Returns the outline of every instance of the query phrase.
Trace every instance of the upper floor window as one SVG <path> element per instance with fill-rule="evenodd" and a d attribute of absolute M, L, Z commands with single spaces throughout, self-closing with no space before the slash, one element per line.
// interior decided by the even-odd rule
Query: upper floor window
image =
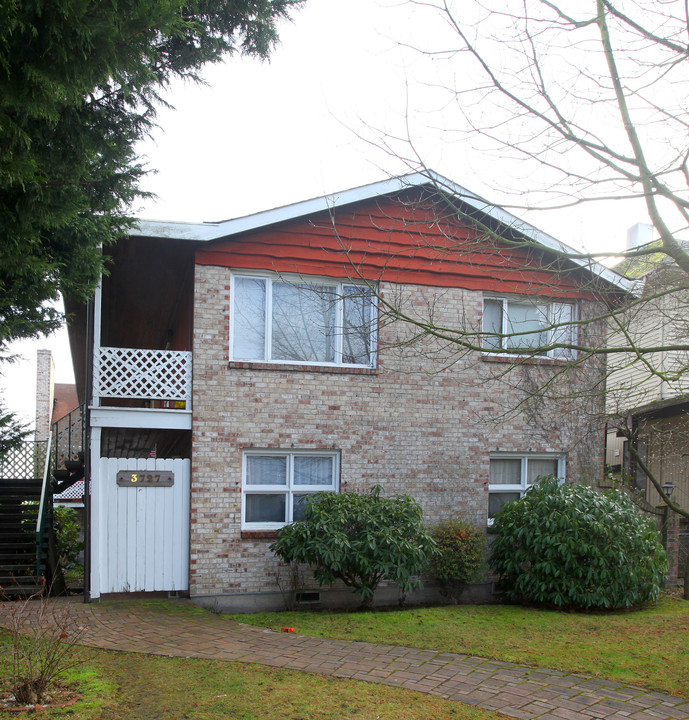
<path fill-rule="evenodd" d="M 374 292 L 366 285 L 322 280 L 312 280 L 234 275 L 232 281 L 231 325 L 230 329 L 231 359 L 276 362 L 360 366 L 375 367 L 375 350 L 377 317 Z"/>
<path fill-rule="evenodd" d="M 483 319 L 483 347 L 494 350 L 519 351 L 529 354 L 567 360 L 573 358 L 575 353 L 572 347 L 576 340 L 576 306 L 571 303 L 535 301 L 513 298 L 492 298 L 484 298 Z"/>

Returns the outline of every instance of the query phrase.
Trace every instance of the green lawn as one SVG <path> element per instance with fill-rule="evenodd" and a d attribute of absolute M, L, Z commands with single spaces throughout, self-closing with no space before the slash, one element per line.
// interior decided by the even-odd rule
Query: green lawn
<path fill-rule="evenodd" d="M 379 612 L 307 612 L 233 616 L 237 620 L 274 628 L 289 626 L 304 634 L 407 645 L 471 654 L 598 675 L 689 698 L 689 603 L 667 595 L 655 606 L 636 612 L 600 614 L 562 613 L 510 606 L 459 606 Z M 79 720 L 158 720 L 231 718 L 235 720 L 338 720 L 348 718 L 379 720 L 496 720 L 504 716 L 417 693 L 394 688 L 258 666 L 82 649 L 85 662 L 69 674 L 67 683 L 78 690 L 80 701 L 66 708 L 48 710 L 38 717 Z M 0 689 L 6 688 L 9 671 L 8 634 L 0 630 Z M 0 719 L 17 716 L 0 708 Z"/>
<path fill-rule="evenodd" d="M 468 654 L 595 675 L 689 698 L 689 602 L 665 595 L 656 605 L 640 611 L 608 613 L 568 613 L 502 605 L 456 606 L 383 612 L 296 612 L 230 616 L 236 620 L 276 629 L 287 625 L 306 635 L 407 645 Z"/>
<path fill-rule="evenodd" d="M 356 720 L 498 720 L 505 716 L 415 692 L 353 681 L 336 679 L 265 667 L 192 659 L 184 659 L 84 649 L 84 663 L 69 674 L 65 682 L 78 691 L 80 699 L 76 704 L 62 708 L 49 708 L 30 716 L 35 718 L 74 720 L 220 720 L 224 718 L 235 720 L 341 720 L 346 717 Z M 7 648 L 8 634 L 0 630 L 0 679 L 9 675 Z M 17 718 L 16 712 L 4 711 L 0 706 L 0 718 Z M 0 680 L 2 688 L 8 685 Z"/>

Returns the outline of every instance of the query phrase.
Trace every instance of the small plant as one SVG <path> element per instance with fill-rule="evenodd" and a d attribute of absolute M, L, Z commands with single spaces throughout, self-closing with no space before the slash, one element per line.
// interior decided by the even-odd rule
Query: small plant
<path fill-rule="evenodd" d="M 485 564 L 485 533 L 458 517 L 442 521 L 431 530 L 431 535 L 437 544 L 438 552 L 431 557 L 429 568 L 430 575 L 438 582 L 442 594 L 456 603 L 467 584 L 477 581 L 481 577 Z"/>
<path fill-rule="evenodd" d="M 53 510 L 53 518 L 59 562 L 64 571 L 68 571 L 79 565 L 79 556 L 85 545 L 81 539 L 81 528 L 75 508 L 60 505 L 56 505 Z"/>
<path fill-rule="evenodd" d="M 667 568 L 667 560 L 654 520 L 643 516 L 626 494 L 618 490 L 603 493 L 582 485 L 563 484 L 553 477 L 541 478 L 522 498 L 508 503 L 495 518 L 493 530 L 498 536 L 492 546 L 491 565 L 499 575 L 508 600 L 527 604 L 540 604 L 559 608 L 598 609 L 628 608 L 657 599 Z"/>
<path fill-rule="evenodd" d="M 282 528 L 277 541 L 271 545 L 271 550 L 286 563 L 305 563 L 313 566 L 315 579 L 322 585 L 340 580 L 360 594 L 363 607 L 370 607 L 379 582 L 385 578 L 399 584 L 403 594 L 422 585 L 419 575 L 427 566 L 430 557 L 435 551 L 435 543 L 422 525 L 422 510 L 417 501 L 408 496 L 384 498 L 378 486 L 369 493 L 321 493 L 314 496 L 304 508 L 304 519 Z"/>
<path fill-rule="evenodd" d="M 53 509 L 53 524 L 59 561 L 63 570 L 68 571 L 80 565 L 79 556 L 85 547 L 82 538 L 82 531 L 79 521 L 77 512 L 75 508 L 56 504 Z M 32 532 L 36 522 L 36 518 L 39 502 L 34 500 L 22 501 L 21 511 L 22 515 L 22 526 Z"/>
<path fill-rule="evenodd" d="M 304 581 L 302 567 L 298 563 L 294 561 L 288 564 L 281 563 L 278 568 L 275 575 L 276 583 L 282 595 L 284 606 L 286 611 L 291 611 L 297 609 L 297 595 L 300 589 L 304 587 Z"/>
<path fill-rule="evenodd" d="M 73 625 L 65 611 L 60 612 L 55 606 L 55 601 L 49 598 L 47 587 L 40 592 L 26 599 L 11 601 L 8 630 L 10 635 L 11 669 L 10 684 L 17 705 L 31 705 L 40 704 L 58 679 L 69 669 L 84 661 L 79 654 L 77 644 L 87 628 Z"/>

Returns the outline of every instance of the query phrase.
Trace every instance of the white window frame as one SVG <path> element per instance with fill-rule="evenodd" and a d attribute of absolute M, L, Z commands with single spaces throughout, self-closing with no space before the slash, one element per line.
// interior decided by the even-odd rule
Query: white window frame
<path fill-rule="evenodd" d="M 551 453 L 496 453 L 490 455 L 490 461 L 499 460 L 521 460 L 520 477 L 520 482 L 516 484 L 489 484 L 488 490 L 489 500 L 491 495 L 502 493 L 519 493 L 519 497 L 523 497 L 526 492 L 531 485 L 528 481 L 528 464 L 530 460 L 544 460 L 557 461 L 557 476 L 563 483 L 566 478 L 566 456 L 561 454 Z M 488 517 L 488 525 L 493 525 L 493 518 Z"/>
<path fill-rule="evenodd" d="M 293 495 L 298 494 L 315 494 L 323 492 L 339 492 L 340 482 L 340 451 L 326 450 L 272 450 L 248 449 L 243 451 L 242 467 L 241 530 L 255 530 L 264 531 L 277 530 L 293 521 Z M 246 522 L 246 496 L 258 494 L 284 494 L 286 498 L 286 522 Z M 264 457 L 269 456 L 286 458 L 286 484 L 275 484 L 247 485 L 247 466 L 248 458 L 254 456 Z M 303 457 L 327 457 L 332 459 L 332 481 L 330 485 L 297 485 L 294 481 L 294 460 L 296 456 Z"/>
<path fill-rule="evenodd" d="M 528 347 L 522 348 L 509 348 L 510 334 L 506 329 L 510 327 L 510 318 L 509 309 L 510 305 L 529 305 L 538 309 L 545 319 L 544 330 L 547 334 L 545 346 L 555 344 L 558 332 L 569 336 L 565 338 L 566 345 L 575 345 L 578 337 L 578 305 L 575 301 L 538 300 L 525 296 L 510 296 L 486 295 L 483 299 L 482 327 L 483 339 L 482 345 L 487 349 L 483 353 L 487 355 L 503 354 L 509 356 L 545 357 L 561 360 L 570 360 L 576 358 L 576 351 L 571 348 L 553 348 L 544 353 L 531 352 Z M 501 303 L 502 309 L 502 316 L 501 320 L 502 332 L 497 334 L 491 332 L 485 327 L 486 313 L 486 305 L 488 301 Z M 559 309 L 564 307 L 571 308 L 571 322 L 558 324 Z M 497 338 L 500 344 L 500 348 L 495 348 L 496 352 L 491 352 L 486 348 L 493 347 L 486 342 L 490 337 Z M 524 333 L 523 337 L 528 340 L 529 334 Z"/>
<path fill-rule="evenodd" d="M 231 279 L 229 361 L 267 363 L 281 365 L 368 368 L 377 368 L 378 316 L 378 306 L 374 289 L 370 292 L 370 286 L 365 283 L 309 276 L 253 272 L 232 272 Z M 331 362 L 312 360 L 291 360 L 271 357 L 272 349 L 273 282 L 290 283 L 297 285 L 311 285 L 331 288 L 337 297 L 334 324 L 336 330 L 334 352 L 335 360 Z M 234 357 L 235 325 L 234 318 L 235 312 L 236 282 L 238 278 L 266 281 L 264 341 L 263 357 L 247 358 Z M 357 288 L 371 293 L 371 312 L 368 355 L 369 363 L 347 363 L 342 361 L 343 356 L 344 296 L 345 288 Z"/>

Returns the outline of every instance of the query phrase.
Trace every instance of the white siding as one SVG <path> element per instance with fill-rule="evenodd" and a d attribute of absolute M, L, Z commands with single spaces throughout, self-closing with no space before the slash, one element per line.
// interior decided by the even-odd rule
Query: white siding
<path fill-rule="evenodd" d="M 671 499 L 685 509 L 689 509 L 689 455 L 687 451 L 687 433 L 689 426 L 687 418 L 683 413 L 678 416 L 646 421 L 640 427 L 640 435 L 648 444 L 648 465 L 650 470 L 661 485 L 669 481 L 674 484 L 675 488 Z M 653 506 L 661 504 L 661 498 L 649 480 L 647 484 L 647 498 Z"/>
<path fill-rule="evenodd" d="M 606 408 L 609 415 L 624 415 L 630 411 L 656 401 L 673 399 L 687 393 L 689 389 L 689 373 L 677 379 L 671 377 L 672 373 L 680 371 L 687 366 L 688 356 L 686 352 L 663 351 L 639 357 L 632 353 L 609 354 L 608 359 L 608 374 Z M 631 343 L 638 348 L 663 347 L 673 344 L 686 342 L 686 307 L 679 295 L 661 298 L 651 301 L 638 308 L 625 319 L 623 331 L 611 323 L 609 338 L 609 347 L 625 347 Z M 660 378 L 654 371 L 666 375 Z"/>
<path fill-rule="evenodd" d="M 99 536 L 94 544 L 93 566 L 97 568 L 92 577 L 92 597 L 98 597 L 101 593 L 148 591 L 188 591 L 189 536 L 190 464 L 189 459 L 139 459 L 101 458 L 93 485 L 93 532 Z M 115 481 L 119 470 L 142 471 L 164 470 L 174 472 L 174 484 L 170 487 L 119 487 Z"/>

